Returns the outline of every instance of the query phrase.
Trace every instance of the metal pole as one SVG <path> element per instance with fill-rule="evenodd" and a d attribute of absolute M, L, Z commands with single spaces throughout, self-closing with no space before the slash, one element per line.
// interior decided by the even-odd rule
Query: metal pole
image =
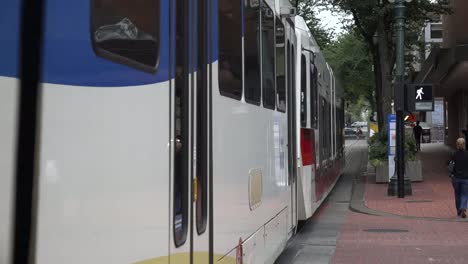
<path fill-rule="evenodd" d="M 398 188 L 398 198 L 405 198 L 405 186 L 404 171 L 405 167 L 404 154 L 404 125 L 403 121 L 404 99 L 404 74 L 405 70 L 404 53 L 404 35 L 405 9 L 404 0 L 397 0 L 395 8 L 396 22 L 396 77 L 395 90 L 396 128 L 396 165 Z"/>

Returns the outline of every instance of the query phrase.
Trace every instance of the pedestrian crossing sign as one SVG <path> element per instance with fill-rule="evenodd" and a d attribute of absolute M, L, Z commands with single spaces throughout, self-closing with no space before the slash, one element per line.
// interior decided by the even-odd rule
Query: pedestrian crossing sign
<path fill-rule="evenodd" d="M 407 99 L 408 111 L 415 112 L 419 112 L 434 111 L 433 84 L 414 84 L 409 86 L 409 90 L 407 94 Z"/>

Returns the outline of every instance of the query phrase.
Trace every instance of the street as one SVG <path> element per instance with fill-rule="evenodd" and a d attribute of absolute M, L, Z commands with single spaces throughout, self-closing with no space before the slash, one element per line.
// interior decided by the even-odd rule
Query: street
<path fill-rule="evenodd" d="M 331 194 L 312 218 L 307 221 L 290 243 L 283 253 L 276 262 L 276 264 L 302 264 L 329 263 L 334 254 L 341 228 L 349 213 L 349 205 L 351 198 L 353 179 L 359 176 L 362 172 L 364 167 L 367 163 L 367 145 L 365 140 L 353 140 L 346 140 L 346 165 L 344 173 Z"/>

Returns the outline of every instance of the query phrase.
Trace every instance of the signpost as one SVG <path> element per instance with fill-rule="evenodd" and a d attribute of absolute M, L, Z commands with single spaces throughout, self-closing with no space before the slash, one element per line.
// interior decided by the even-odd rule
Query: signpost
<path fill-rule="evenodd" d="M 415 112 L 423 112 L 434 111 L 434 107 L 433 86 L 430 84 L 414 84 L 401 87 L 404 70 L 402 60 L 404 58 L 400 57 L 399 75 L 397 79 L 401 89 L 401 94 L 399 89 L 396 89 L 395 94 L 395 99 L 396 117 L 391 115 L 388 116 L 389 138 L 388 143 L 389 147 L 388 151 L 389 155 L 389 175 L 392 175 L 393 169 L 395 172 L 391 178 L 388 187 L 388 195 L 393 196 L 397 194 L 399 198 L 403 198 L 407 195 L 412 195 L 411 183 L 410 179 L 406 176 L 405 171 L 404 146 L 404 138 L 405 130 L 403 122 L 403 115 L 404 111 Z M 410 115 L 407 119 L 414 119 L 414 116 Z M 400 45 L 401 53 L 403 49 L 403 45 Z M 402 0 L 400 0 L 400 5 Z"/>

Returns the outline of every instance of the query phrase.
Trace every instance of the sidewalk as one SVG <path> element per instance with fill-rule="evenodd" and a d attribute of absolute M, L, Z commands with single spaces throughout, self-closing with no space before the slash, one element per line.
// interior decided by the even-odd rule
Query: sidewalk
<path fill-rule="evenodd" d="M 456 219 L 456 210 L 454 206 L 454 196 L 450 178 L 448 176 L 446 166 L 449 156 L 449 148 L 442 144 L 422 144 L 422 150 L 418 155 L 422 162 L 422 168 L 423 182 L 416 183 L 412 183 L 413 195 L 400 199 L 395 197 L 387 196 L 387 184 L 376 184 L 374 177 L 368 177 L 366 182 L 364 198 L 365 206 L 371 209 L 382 212 L 403 216 Z"/>
<path fill-rule="evenodd" d="M 345 222 L 342 226 L 340 235 L 332 262 L 337 264 L 394 263 L 404 264 L 431 263 L 468 263 L 468 251 L 466 247 L 468 243 L 468 221 L 456 217 L 454 206 L 451 182 L 446 172 L 446 164 L 449 149 L 441 144 L 424 144 L 420 154 L 423 170 L 423 183 L 412 183 L 413 195 L 402 199 L 387 196 L 387 184 L 376 184 L 372 176 L 365 179 L 357 179 L 354 185 L 353 196 L 350 207 L 353 211 L 348 214 Z"/>
<path fill-rule="evenodd" d="M 342 227 L 340 237 L 337 243 L 335 254 L 332 260 L 334 264 L 397 264 L 453 263 L 468 264 L 468 224 L 463 222 L 428 221 L 415 219 L 374 216 L 352 212 L 348 216 L 345 223 Z"/>

